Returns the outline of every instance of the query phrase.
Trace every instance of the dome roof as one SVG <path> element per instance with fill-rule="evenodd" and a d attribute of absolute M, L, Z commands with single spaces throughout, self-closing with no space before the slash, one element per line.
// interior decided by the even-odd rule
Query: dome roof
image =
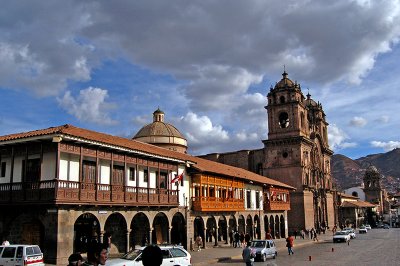
<path fill-rule="evenodd" d="M 172 125 L 164 122 L 164 112 L 159 109 L 153 112 L 153 122 L 142 127 L 136 134 L 132 139 L 143 142 L 155 145 L 185 153 L 187 149 L 187 141 L 179 131 L 179 130 Z"/>
<path fill-rule="evenodd" d="M 287 77 L 288 75 L 286 71 L 284 71 L 283 75 L 282 73 L 283 78 L 276 84 L 274 88 L 277 89 L 291 88 L 295 86 L 294 82 Z"/>

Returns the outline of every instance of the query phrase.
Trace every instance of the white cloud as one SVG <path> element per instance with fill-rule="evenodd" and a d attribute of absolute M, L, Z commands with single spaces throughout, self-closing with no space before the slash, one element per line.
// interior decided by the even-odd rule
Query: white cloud
<path fill-rule="evenodd" d="M 367 124 L 367 120 L 365 118 L 361 117 L 352 117 L 354 118 L 350 121 L 350 125 L 357 127 L 363 127 Z"/>
<path fill-rule="evenodd" d="M 116 121 L 112 120 L 108 115 L 106 111 L 113 107 L 112 104 L 106 102 L 106 98 L 108 97 L 108 91 L 98 88 L 89 87 L 89 88 L 80 91 L 79 95 L 75 98 L 72 96 L 70 91 L 67 91 L 62 98 L 58 98 L 59 105 L 70 114 L 76 117 L 78 120 L 88 122 L 94 123 L 102 125 L 112 125 L 116 124 Z"/>
<path fill-rule="evenodd" d="M 390 141 L 386 142 L 378 141 L 371 141 L 371 146 L 374 147 L 383 148 L 385 152 L 390 151 L 396 148 L 400 148 L 400 141 Z"/>
<path fill-rule="evenodd" d="M 346 142 L 345 140 L 349 139 L 349 136 L 342 130 L 334 124 L 333 124 L 328 127 L 328 137 L 330 146 L 334 151 L 346 148 L 353 147 L 357 146 L 357 144 L 353 142 Z"/>
<path fill-rule="evenodd" d="M 385 124 L 389 122 L 389 116 L 384 115 L 375 120 L 376 122 L 383 123 Z"/>

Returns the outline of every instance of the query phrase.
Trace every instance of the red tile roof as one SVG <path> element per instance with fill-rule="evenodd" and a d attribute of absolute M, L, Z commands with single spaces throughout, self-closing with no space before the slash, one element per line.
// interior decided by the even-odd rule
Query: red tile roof
<path fill-rule="evenodd" d="M 195 163 L 194 168 L 204 172 L 214 173 L 222 175 L 236 177 L 259 183 L 263 183 L 283 187 L 290 189 L 295 189 L 288 185 L 243 169 L 227 165 L 181 153 L 173 151 L 153 145 L 121 137 L 111 135 L 77 127 L 67 124 L 65 125 L 38 130 L 2 136 L 0 136 L 0 143 L 5 142 L 35 137 L 51 137 L 56 135 L 60 135 L 66 137 L 70 137 L 88 141 L 97 142 L 101 144 L 110 145 L 158 156 Z"/>

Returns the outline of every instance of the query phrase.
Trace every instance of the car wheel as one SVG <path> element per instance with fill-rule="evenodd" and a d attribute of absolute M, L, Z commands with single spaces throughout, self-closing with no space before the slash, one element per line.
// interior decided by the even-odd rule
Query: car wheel
<path fill-rule="evenodd" d="M 278 255 L 276 251 L 274 255 L 273 254 L 273 259 L 276 259 L 277 255 Z"/>
<path fill-rule="evenodd" d="M 264 263 L 267 259 L 267 255 L 265 253 L 261 256 L 263 257 L 261 258 Z"/>

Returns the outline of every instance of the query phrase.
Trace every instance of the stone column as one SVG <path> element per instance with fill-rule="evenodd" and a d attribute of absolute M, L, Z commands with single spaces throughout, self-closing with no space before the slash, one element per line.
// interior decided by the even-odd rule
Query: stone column
<path fill-rule="evenodd" d="M 127 243 L 126 247 L 126 251 L 124 252 L 128 252 L 130 249 L 130 235 L 131 229 L 128 229 L 126 235 L 126 239 L 127 239 L 126 243 Z"/>
<path fill-rule="evenodd" d="M 207 234 L 207 230 L 205 227 L 204 231 L 203 244 L 203 249 L 207 248 L 206 247 L 206 242 Z"/>
<path fill-rule="evenodd" d="M 171 241 L 172 237 L 171 233 L 172 231 L 172 227 L 171 225 L 168 229 L 168 238 L 170 239 L 167 239 L 167 242 L 171 244 L 173 243 Z"/>
<path fill-rule="evenodd" d="M 215 231 L 214 237 L 215 241 L 214 246 L 218 246 L 218 232 L 219 228 L 216 227 L 214 233 Z"/>
<path fill-rule="evenodd" d="M 151 228 L 150 227 L 149 234 L 149 244 L 153 244 L 152 233 L 152 231 L 155 229 Z"/>
<path fill-rule="evenodd" d="M 103 243 L 103 240 L 105 231 L 100 231 L 100 243 Z"/>

